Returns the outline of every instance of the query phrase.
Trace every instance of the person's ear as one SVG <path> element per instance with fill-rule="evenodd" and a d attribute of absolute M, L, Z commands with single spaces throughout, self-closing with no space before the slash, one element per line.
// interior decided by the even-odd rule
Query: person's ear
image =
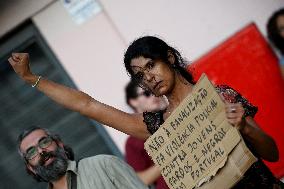
<path fill-rule="evenodd" d="M 167 55 L 168 61 L 172 64 L 170 65 L 174 65 L 175 61 L 175 57 L 172 51 L 170 50 L 169 49 Z"/>

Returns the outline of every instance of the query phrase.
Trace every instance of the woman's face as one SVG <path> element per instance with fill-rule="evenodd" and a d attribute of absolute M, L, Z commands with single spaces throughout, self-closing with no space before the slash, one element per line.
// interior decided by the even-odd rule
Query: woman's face
<path fill-rule="evenodd" d="M 134 78 L 140 80 L 144 86 L 157 96 L 166 95 L 171 92 L 174 86 L 175 82 L 175 73 L 173 69 L 166 63 L 160 60 L 153 60 L 149 58 L 145 58 L 141 56 L 142 57 L 135 58 L 131 60 L 130 66 L 134 73 Z"/>

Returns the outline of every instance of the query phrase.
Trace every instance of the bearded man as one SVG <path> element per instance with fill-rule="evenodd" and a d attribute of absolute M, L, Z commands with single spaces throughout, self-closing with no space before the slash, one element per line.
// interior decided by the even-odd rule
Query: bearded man
<path fill-rule="evenodd" d="M 105 188 L 107 189 L 136 188 L 146 189 L 147 187 L 138 178 L 132 168 L 131 168 L 125 163 L 117 157 L 108 155 L 98 155 L 82 159 L 78 162 L 74 161 L 74 154 L 71 148 L 64 144 L 58 135 L 53 134 L 45 128 L 35 127 L 31 127 L 18 136 L 18 150 L 25 163 L 27 172 L 35 179 L 40 182 L 47 182 L 50 189 L 83 189 L 98 188 L 100 189 Z"/>

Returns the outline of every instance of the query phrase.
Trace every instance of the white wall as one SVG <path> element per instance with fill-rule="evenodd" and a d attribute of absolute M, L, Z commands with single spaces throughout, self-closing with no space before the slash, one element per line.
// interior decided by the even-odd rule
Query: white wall
<path fill-rule="evenodd" d="M 71 18 L 68 13 L 64 8 L 61 2 L 58 1 L 33 17 L 34 22 L 57 57 L 71 77 L 79 89 L 87 93 L 100 101 L 121 109 L 125 109 L 124 94 L 123 88 L 125 84 L 129 79 L 124 69 L 123 64 L 122 56 L 125 48 L 125 44 L 111 24 L 104 12 L 102 12 L 88 21 L 81 25 L 76 25 Z M 124 151 L 124 143 L 127 135 L 108 127 L 107 130 L 122 152 Z"/>
<path fill-rule="evenodd" d="M 141 1 L 137 0 L 124 0 L 122 4 L 121 1 L 109 0 L 102 0 L 105 9 L 123 37 L 130 43 L 133 39 L 145 34 L 158 35 L 174 46 L 178 47 L 185 56 L 192 60 L 200 56 L 240 29 L 245 25 L 253 21 L 257 24 L 263 34 L 265 34 L 265 25 L 269 16 L 277 9 L 284 6 L 284 0 L 229 0 L 167 0 L 145 0 Z"/>

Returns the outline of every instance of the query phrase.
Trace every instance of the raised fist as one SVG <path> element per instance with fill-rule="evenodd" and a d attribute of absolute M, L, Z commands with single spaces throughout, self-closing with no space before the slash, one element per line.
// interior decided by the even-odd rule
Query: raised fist
<path fill-rule="evenodd" d="M 32 75 L 31 70 L 30 72 L 29 59 L 29 54 L 27 53 L 12 53 L 12 55 L 8 60 L 11 65 L 16 73 L 23 79 Z"/>

